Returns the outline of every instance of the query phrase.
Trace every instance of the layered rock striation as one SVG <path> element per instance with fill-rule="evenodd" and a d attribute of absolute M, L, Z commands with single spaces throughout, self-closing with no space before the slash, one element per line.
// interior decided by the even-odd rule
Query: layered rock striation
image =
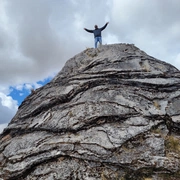
<path fill-rule="evenodd" d="M 115 44 L 111 45 L 105 45 L 97 49 L 87 49 L 67 61 L 64 67 L 50 83 L 38 89 L 25 99 L 19 108 L 16 114 L 0 137 L 0 177 L 4 180 L 15 180 L 19 179 L 26 180 L 50 180 L 54 179 L 65 180 L 120 180 L 167 179 L 180 179 L 180 74 L 179 70 L 169 64 L 152 57 L 131 44 Z"/>

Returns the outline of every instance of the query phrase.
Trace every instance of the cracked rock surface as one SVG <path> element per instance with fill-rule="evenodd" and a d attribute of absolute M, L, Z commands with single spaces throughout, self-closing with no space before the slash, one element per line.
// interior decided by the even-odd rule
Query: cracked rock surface
<path fill-rule="evenodd" d="M 25 99 L 19 108 L 16 114 L 7 127 L 0 136 L 0 180 L 82 180 L 143 180 L 147 179 L 156 180 L 176 180 L 180 179 L 180 74 L 179 70 L 169 64 L 148 55 L 136 47 L 132 44 L 114 44 L 110 45 L 104 45 L 98 49 L 87 49 L 67 61 L 64 67 L 50 83 L 38 89 Z"/>

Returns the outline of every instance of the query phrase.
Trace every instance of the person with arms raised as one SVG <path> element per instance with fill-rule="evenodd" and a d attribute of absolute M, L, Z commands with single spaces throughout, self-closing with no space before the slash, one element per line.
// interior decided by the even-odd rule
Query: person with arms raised
<path fill-rule="evenodd" d="M 96 28 L 94 30 L 90 30 L 85 28 L 83 29 L 90 33 L 93 33 L 94 34 L 95 44 L 95 48 L 97 48 L 97 43 L 99 42 L 101 46 L 102 44 L 102 40 L 101 31 L 102 31 L 106 28 L 109 23 L 108 21 L 103 27 L 99 28 L 98 27 L 97 25 L 93 26 Z"/>

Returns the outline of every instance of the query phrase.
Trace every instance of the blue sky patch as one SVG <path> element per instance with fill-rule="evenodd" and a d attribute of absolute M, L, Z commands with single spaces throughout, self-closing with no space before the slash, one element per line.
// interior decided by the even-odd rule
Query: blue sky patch
<path fill-rule="evenodd" d="M 22 85 L 14 86 L 16 87 L 11 86 L 10 89 L 11 91 L 9 95 L 10 96 L 15 100 L 18 101 L 18 106 L 20 105 L 29 94 L 31 94 L 31 89 L 36 89 L 43 86 L 49 82 L 50 82 L 52 78 L 48 78 L 43 81 L 38 81 L 37 83 L 33 84 L 27 83 Z"/>

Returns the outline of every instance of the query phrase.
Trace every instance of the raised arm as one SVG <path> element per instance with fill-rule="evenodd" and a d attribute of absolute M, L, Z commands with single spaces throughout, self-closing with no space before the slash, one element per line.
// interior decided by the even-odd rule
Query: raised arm
<path fill-rule="evenodd" d="M 104 30 L 109 23 L 108 21 L 104 26 L 100 28 L 102 30 L 100 31 Z"/>
<path fill-rule="evenodd" d="M 90 33 L 93 33 L 93 30 L 89 30 L 85 28 L 83 29 Z"/>

